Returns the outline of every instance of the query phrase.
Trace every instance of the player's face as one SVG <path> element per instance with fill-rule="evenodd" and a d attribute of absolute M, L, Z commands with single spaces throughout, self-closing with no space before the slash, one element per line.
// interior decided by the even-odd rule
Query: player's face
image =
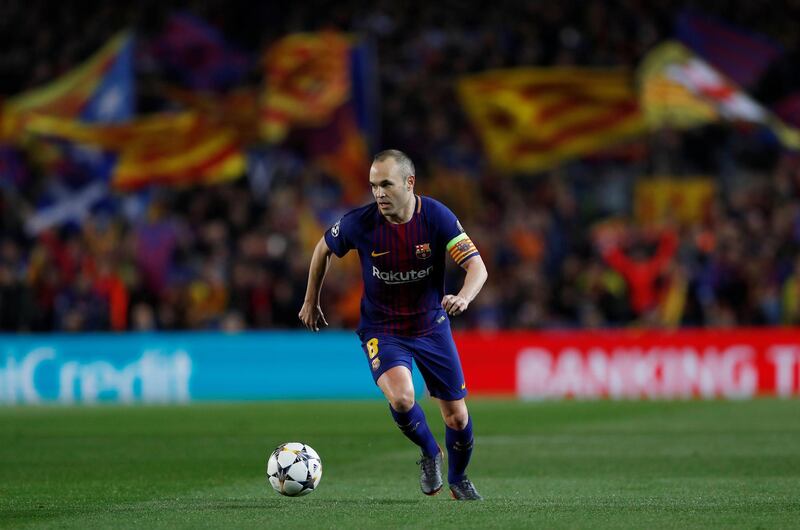
<path fill-rule="evenodd" d="M 391 157 L 385 160 L 376 162 L 372 166 L 370 172 L 370 183 L 372 191 L 381 213 L 386 216 L 393 216 L 398 214 L 409 202 L 413 196 L 413 177 L 400 177 L 396 162 Z"/>

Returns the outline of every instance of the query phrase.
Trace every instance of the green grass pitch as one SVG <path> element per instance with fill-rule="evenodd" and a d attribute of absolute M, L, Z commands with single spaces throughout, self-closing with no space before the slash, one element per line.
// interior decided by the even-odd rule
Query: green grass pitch
<path fill-rule="evenodd" d="M 457 503 L 444 493 L 430 499 L 419 492 L 415 448 L 398 432 L 382 402 L 284 402 L 150 407 L 0 408 L 0 527 L 29 528 L 471 528 L 787 528 L 800 526 L 800 400 L 641 402 L 523 402 L 474 399 L 470 404 L 476 430 L 476 448 L 470 474 L 486 501 L 479 503 Z M 306 441 L 321 453 L 324 471 L 319 489 L 305 498 L 283 498 L 272 490 L 265 479 L 265 460 L 274 446 L 287 441 Z M 435 433 L 443 444 L 443 427 L 434 403 L 425 399 L 424 406 Z"/>

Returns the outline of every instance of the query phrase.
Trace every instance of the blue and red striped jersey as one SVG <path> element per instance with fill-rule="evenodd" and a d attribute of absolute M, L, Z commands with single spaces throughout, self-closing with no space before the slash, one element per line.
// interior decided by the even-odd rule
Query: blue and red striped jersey
<path fill-rule="evenodd" d="M 348 212 L 325 233 L 325 241 L 330 250 L 340 258 L 352 249 L 356 249 L 361 263 L 364 288 L 361 304 L 361 316 L 358 332 L 418 336 L 430 333 L 436 325 L 448 318 L 440 304 L 444 294 L 445 256 L 449 253 L 459 266 L 478 254 L 478 250 L 466 234 L 455 215 L 443 204 L 431 198 L 416 196 L 417 205 L 411 220 L 402 224 L 389 223 L 374 203 Z"/>

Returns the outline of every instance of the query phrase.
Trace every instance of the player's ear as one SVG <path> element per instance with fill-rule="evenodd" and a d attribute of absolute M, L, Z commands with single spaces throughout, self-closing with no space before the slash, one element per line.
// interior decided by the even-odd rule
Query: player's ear
<path fill-rule="evenodd" d="M 409 191 L 413 189 L 415 182 L 415 175 L 411 175 L 407 177 L 407 188 Z"/>

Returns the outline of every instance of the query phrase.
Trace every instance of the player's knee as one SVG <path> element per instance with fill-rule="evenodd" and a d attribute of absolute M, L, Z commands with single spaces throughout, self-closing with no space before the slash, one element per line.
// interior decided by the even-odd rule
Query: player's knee
<path fill-rule="evenodd" d="M 457 430 L 461 430 L 465 429 L 468 423 L 469 417 L 468 413 L 465 411 L 459 411 L 451 413 L 445 415 L 444 420 L 447 426 L 452 429 Z"/>
<path fill-rule="evenodd" d="M 390 404 L 395 411 L 400 412 L 407 412 L 413 408 L 415 400 L 413 391 L 402 391 L 387 397 L 389 397 Z"/>

